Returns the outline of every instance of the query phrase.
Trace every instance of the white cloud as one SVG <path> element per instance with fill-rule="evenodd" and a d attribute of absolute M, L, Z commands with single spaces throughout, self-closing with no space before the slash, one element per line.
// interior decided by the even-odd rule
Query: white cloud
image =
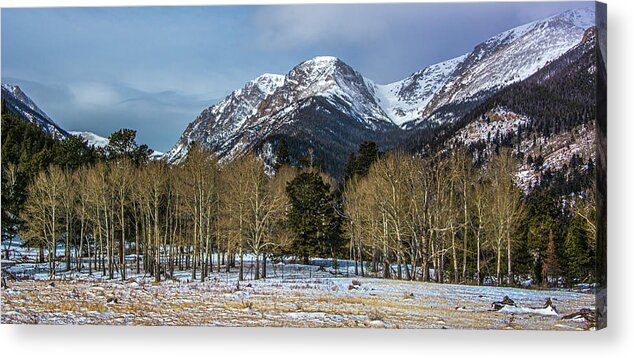
<path fill-rule="evenodd" d="M 70 90 L 73 95 L 78 106 L 84 107 L 99 106 L 108 106 L 113 105 L 121 101 L 122 98 L 117 90 L 113 87 L 106 84 L 93 82 L 84 82 L 80 83 L 74 83 L 69 85 Z"/>

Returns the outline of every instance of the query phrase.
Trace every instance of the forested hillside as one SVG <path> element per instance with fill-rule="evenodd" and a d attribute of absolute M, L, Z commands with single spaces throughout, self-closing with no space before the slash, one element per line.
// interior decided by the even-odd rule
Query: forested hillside
<path fill-rule="evenodd" d="M 71 135 L 60 137 L 45 128 L 37 121 L 30 121 L 24 118 L 20 112 L 16 112 L 6 107 L 3 99 L 2 105 L 2 239 L 13 237 L 23 227 L 24 223 L 20 218 L 28 195 L 27 188 L 41 172 L 47 171 L 49 167 L 54 166 L 67 171 L 73 171 L 85 166 L 116 156 L 122 151 L 130 151 L 134 161 L 146 161 L 149 151 L 146 145 L 138 146 L 134 143 L 135 132 L 130 130 L 121 130 L 112 134 L 110 138 L 112 145 L 102 148 L 92 146 L 79 136 Z"/>

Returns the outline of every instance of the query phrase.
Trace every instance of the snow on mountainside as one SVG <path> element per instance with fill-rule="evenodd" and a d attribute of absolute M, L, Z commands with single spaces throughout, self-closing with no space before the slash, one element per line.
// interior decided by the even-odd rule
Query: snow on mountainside
<path fill-rule="evenodd" d="M 427 106 L 433 95 L 439 91 L 456 69 L 459 64 L 466 58 L 466 54 L 428 67 L 411 75 L 403 80 L 384 85 L 374 84 L 371 80 L 367 80 L 373 88 L 378 101 L 382 106 L 393 122 L 399 126 L 405 123 L 419 118 L 421 111 Z"/>
<path fill-rule="evenodd" d="M 183 160 L 187 154 L 188 146 L 191 142 L 197 142 L 210 147 L 215 150 L 232 135 L 241 129 L 247 118 L 255 114 L 262 101 L 284 83 L 285 76 L 274 74 L 264 74 L 253 80 L 248 82 L 244 87 L 233 92 L 221 102 L 204 110 L 187 128 L 177 143 L 166 155 L 169 161 L 176 162 Z"/>
<path fill-rule="evenodd" d="M 579 43 L 586 29 L 594 25 L 594 9 L 576 9 L 506 31 L 478 45 L 462 62 L 456 71 L 441 89 L 434 95 L 417 120 L 407 124 L 409 127 L 426 122 L 442 122 L 455 119 L 467 111 L 456 111 L 453 107 L 458 104 L 477 103 L 505 86 L 525 79 L 550 62 L 554 60 Z"/>
<path fill-rule="evenodd" d="M 383 85 L 366 78 L 338 58 L 329 56 L 319 56 L 299 64 L 286 75 L 263 75 L 249 82 L 241 89 L 235 91 L 221 102 L 204 110 L 186 129 L 177 143 L 165 156 L 170 163 L 180 162 L 186 157 L 188 145 L 196 142 L 218 153 L 221 159 L 232 158 L 249 150 L 266 147 L 278 135 L 293 137 L 311 146 L 326 136 L 331 138 L 324 141 L 343 143 L 341 149 L 355 148 L 359 143 L 353 142 L 368 137 L 385 138 L 384 145 L 388 147 L 397 145 L 398 131 L 454 122 L 480 102 L 509 84 L 523 80 L 560 56 L 580 42 L 586 29 L 594 25 L 594 9 L 580 9 L 566 12 L 503 32 L 475 46 L 472 52 L 425 68 L 399 81 Z"/>
<path fill-rule="evenodd" d="M 2 99 L 5 103 L 8 110 L 14 113 L 30 123 L 34 123 L 42 128 L 47 132 L 60 139 L 68 136 L 68 133 L 58 125 L 43 111 L 16 85 L 2 84 L 1 94 Z"/>
<path fill-rule="evenodd" d="M 519 187 L 528 192 L 545 177 L 552 178 L 553 172 L 562 173 L 565 178 L 579 178 L 581 172 L 591 173 L 592 163 L 596 163 L 596 127 L 597 117 L 595 91 L 603 92 L 605 88 L 605 64 L 598 57 L 597 27 L 592 27 L 586 31 L 579 44 L 522 82 L 507 87 L 486 100 L 454 126 L 455 132 L 443 142 L 447 149 L 464 145 L 471 148 L 482 159 L 497 149 L 500 144 L 509 148 L 520 158 L 516 181 Z"/>
<path fill-rule="evenodd" d="M 21 90 L 19 86 L 16 85 L 2 84 L 2 88 L 10 93 L 14 98 L 22 103 L 32 110 L 40 115 L 45 118 L 50 120 L 50 117 L 45 113 Z"/>
<path fill-rule="evenodd" d="M 93 146 L 99 148 L 105 147 L 109 144 L 109 140 L 94 133 L 86 131 L 69 131 L 70 135 L 79 136 L 87 142 L 89 146 Z"/>

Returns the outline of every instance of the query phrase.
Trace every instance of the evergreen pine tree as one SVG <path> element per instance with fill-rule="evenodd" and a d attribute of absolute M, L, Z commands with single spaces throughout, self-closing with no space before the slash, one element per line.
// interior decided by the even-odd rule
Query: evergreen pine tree
<path fill-rule="evenodd" d="M 370 167 L 379 156 L 379 152 L 378 147 L 375 142 L 364 142 L 359 145 L 358 158 L 356 162 L 356 173 L 361 177 L 367 176 Z"/>
<path fill-rule="evenodd" d="M 344 182 L 346 182 L 353 178 L 357 171 L 357 159 L 354 153 L 352 151 L 349 155 L 346 165 L 344 169 L 344 178 L 343 176 Z"/>
<path fill-rule="evenodd" d="M 87 141 L 83 140 L 80 136 L 72 136 L 72 135 L 62 140 L 55 142 L 54 148 L 55 156 L 55 164 L 56 164 L 66 169 L 74 170 L 84 164 L 94 162 L 96 158 L 96 150 L 92 147 L 88 146 Z"/>
<path fill-rule="evenodd" d="M 282 167 L 286 165 L 290 165 L 290 160 L 288 148 L 286 140 L 283 138 L 281 138 L 278 144 L 275 156 L 275 164 L 274 168 L 277 170 Z"/>
<path fill-rule="evenodd" d="M 299 175 L 287 185 L 286 189 L 291 206 L 288 215 L 289 223 L 296 236 L 291 249 L 292 253 L 298 257 L 302 258 L 303 262 L 307 264 L 310 257 L 336 257 L 343 244 L 341 234 L 341 219 L 335 210 L 336 203 L 329 184 L 325 183 L 319 173 L 307 172 Z"/>
<path fill-rule="evenodd" d="M 587 243 L 588 243 L 587 233 L 582 220 L 579 216 L 574 216 L 571 222 L 566 235 L 564 243 L 564 255 L 565 259 L 564 268 L 564 273 L 567 284 L 572 285 L 575 281 L 580 280 L 586 277 L 591 269 L 588 265 L 590 260 L 589 259 Z"/>
<path fill-rule="evenodd" d="M 110 157 L 116 157 L 133 152 L 137 148 L 136 139 L 135 141 L 136 134 L 135 130 L 123 128 L 119 130 L 112 133 L 109 137 L 109 142 L 107 148 L 108 153 Z"/>
<path fill-rule="evenodd" d="M 111 134 L 109 138 L 109 144 L 105 147 L 105 152 L 108 158 L 114 159 L 125 156 L 137 164 L 146 162 L 152 151 L 146 144 L 140 145 L 136 144 L 136 132 L 135 130 L 123 128 Z"/>

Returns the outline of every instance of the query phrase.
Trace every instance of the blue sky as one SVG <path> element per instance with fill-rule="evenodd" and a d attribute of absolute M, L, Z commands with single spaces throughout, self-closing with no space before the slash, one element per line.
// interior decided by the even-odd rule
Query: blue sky
<path fill-rule="evenodd" d="M 88 130 L 104 136 L 122 127 L 137 129 L 139 141 L 164 152 L 175 143 L 186 126 L 199 113 L 251 79 L 265 72 L 284 74 L 301 61 L 319 55 L 336 55 L 366 76 L 380 83 L 393 82 L 427 66 L 468 52 L 478 43 L 504 30 L 570 9 L 590 6 L 590 2 L 527 3 L 459 3 L 339 5 L 219 6 L 196 7 L 70 8 L 2 9 L 2 82 L 17 84 L 46 112 L 67 130 Z"/>

